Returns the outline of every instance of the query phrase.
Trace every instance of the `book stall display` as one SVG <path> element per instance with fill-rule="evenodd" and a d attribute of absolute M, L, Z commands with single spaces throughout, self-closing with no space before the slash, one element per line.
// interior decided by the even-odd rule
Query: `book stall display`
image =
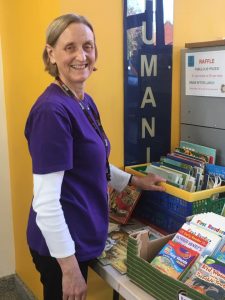
<path fill-rule="evenodd" d="M 195 215 L 190 222 L 185 222 L 178 232 L 149 242 L 148 233 L 144 230 L 130 235 L 128 242 L 127 265 L 128 263 L 128 275 L 131 280 L 157 299 L 164 300 L 169 300 L 180 299 L 178 294 L 185 295 L 186 299 L 199 300 L 216 299 L 221 300 L 225 299 L 225 266 L 224 262 L 225 244 L 225 217 L 212 213 L 205 213 Z"/>
<path fill-rule="evenodd" d="M 181 141 L 179 146 L 174 152 L 162 157 L 159 162 L 126 167 L 125 169 L 132 174 L 136 174 L 144 176 L 149 172 L 154 173 L 166 178 L 167 182 L 163 184 L 166 192 L 141 191 L 129 185 L 123 192 L 119 193 L 112 189 L 109 190 L 110 221 L 109 234 L 105 249 L 99 260 L 103 265 L 109 264 L 122 274 L 126 274 L 135 283 L 152 296 L 159 300 L 189 299 L 196 300 L 225 299 L 225 219 L 222 215 L 225 201 L 225 167 L 215 165 L 217 150 L 192 143 Z"/>
<path fill-rule="evenodd" d="M 219 166 L 214 164 L 216 157 L 216 150 L 214 149 L 187 142 L 181 141 L 179 147 L 173 152 L 161 158 L 159 162 L 126 167 L 125 170 L 131 173 L 145 176 L 149 172 L 157 174 L 165 178 L 167 182 L 162 184 L 166 187 L 166 192 L 143 191 L 139 201 L 135 209 L 135 217 L 141 220 L 155 225 L 170 233 L 176 232 L 185 222 L 187 217 L 196 214 L 210 211 L 221 214 L 225 201 L 225 188 L 224 184 L 225 172 L 225 167 Z"/>

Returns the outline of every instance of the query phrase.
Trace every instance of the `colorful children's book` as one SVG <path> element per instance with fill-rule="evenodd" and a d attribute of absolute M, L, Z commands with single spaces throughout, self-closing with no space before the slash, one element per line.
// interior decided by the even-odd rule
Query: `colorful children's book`
<path fill-rule="evenodd" d="M 217 235 L 217 234 L 206 229 L 202 227 L 192 223 L 184 223 L 182 227 L 182 229 L 183 229 L 188 232 L 197 236 L 198 237 L 207 241 L 207 245 L 204 249 L 201 254 L 202 257 L 206 257 L 208 255 L 212 255 L 213 253 L 220 243 L 222 239 L 221 236 Z"/>
<path fill-rule="evenodd" d="M 167 158 L 175 160 L 185 164 L 187 164 L 193 167 L 199 167 L 203 168 L 204 167 L 204 163 L 202 162 L 197 161 L 193 159 L 183 156 L 179 154 L 173 153 L 169 154 L 167 154 Z"/>
<path fill-rule="evenodd" d="M 127 186 L 122 192 L 118 192 L 114 189 L 110 188 L 109 191 L 109 210 L 110 208 L 109 214 L 111 219 L 121 224 L 126 224 L 128 221 L 131 215 L 133 210 L 137 203 L 139 199 L 141 194 L 140 190 L 133 186 Z"/>
<path fill-rule="evenodd" d="M 157 269 L 171 277 L 176 278 L 174 279 L 179 279 L 184 271 L 195 261 L 199 254 L 195 251 L 186 247 L 186 246 L 173 242 L 175 241 L 170 240 L 162 249 L 155 258 L 151 261 L 151 265 Z"/>
<path fill-rule="evenodd" d="M 187 156 L 192 157 L 198 160 L 202 161 L 206 163 L 209 163 L 210 161 L 210 156 L 202 153 L 200 153 L 191 149 L 184 147 L 185 148 L 179 147 L 175 149 L 175 153 L 181 153 L 187 155 Z"/>
<path fill-rule="evenodd" d="M 185 230 L 182 228 L 180 228 L 178 232 L 175 235 L 173 239 L 173 241 L 181 244 L 193 250 L 194 250 L 200 254 L 204 251 L 205 247 L 208 245 L 208 241 L 194 234 L 189 231 Z"/>
<path fill-rule="evenodd" d="M 215 258 L 223 263 L 225 263 L 225 238 L 224 236 L 219 246 L 216 250 L 213 256 Z"/>
<path fill-rule="evenodd" d="M 100 257 L 98 257 L 99 260 L 101 264 L 105 265 L 109 265 L 109 264 L 116 269 L 122 274 L 125 274 L 127 270 L 126 262 L 127 256 L 127 251 L 128 235 L 126 232 L 119 230 L 115 231 L 113 231 L 108 234 L 108 236 L 104 250 Z"/>
<path fill-rule="evenodd" d="M 192 224 L 195 224 L 200 227 L 204 229 L 214 233 L 220 236 L 225 236 L 225 218 L 222 216 L 212 212 L 209 212 L 205 213 L 194 215 L 191 221 Z"/>
<path fill-rule="evenodd" d="M 185 282 L 185 283 L 193 289 L 197 290 L 198 292 L 207 296 L 215 300 L 224 300 L 225 298 L 225 264 L 222 263 L 212 257 L 208 256 L 204 261 L 194 275 Z"/>
<path fill-rule="evenodd" d="M 189 268 L 188 272 L 185 273 L 184 278 L 181 279 L 184 280 L 184 281 L 191 277 L 197 270 L 203 261 L 207 256 L 213 255 L 215 251 L 219 246 L 222 240 L 222 237 L 213 232 L 210 231 L 202 227 L 195 224 L 190 223 L 186 223 L 181 227 L 185 230 L 207 241 L 208 243 L 201 253 L 201 254 L 191 267 Z"/>
<path fill-rule="evenodd" d="M 178 170 L 185 172 L 184 171 L 184 169 L 186 173 L 191 174 L 193 167 L 187 164 L 171 159 L 170 159 L 166 157 L 161 157 L 160 160 L 160 162 L 169 166 L 173 166 L 179 168 Z"/>
<path fill-rule="evenodd" d="M 214 164 L 216 160 L 216 149 L 213 148 L 200 145 L 185 141 L 180 141 L 180 147 L 192 150 L 197 152 L 200 153 L 204 154 L 210 157 L 210 163 Z"/>

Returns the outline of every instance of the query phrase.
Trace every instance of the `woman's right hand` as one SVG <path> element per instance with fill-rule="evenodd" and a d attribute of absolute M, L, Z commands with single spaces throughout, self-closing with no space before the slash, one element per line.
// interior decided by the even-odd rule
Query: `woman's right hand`
<path fill-rule="evenodd" d="M 84 300 L 86 299 L 87 291 L 87 286 L 85 281 L 80 270 L 79 265 L 75 256 L 73 255 L 65 258 L 58 258 L 57 260 L 61 268 L 62 272 L 62 282 L 63 300 Z"/>

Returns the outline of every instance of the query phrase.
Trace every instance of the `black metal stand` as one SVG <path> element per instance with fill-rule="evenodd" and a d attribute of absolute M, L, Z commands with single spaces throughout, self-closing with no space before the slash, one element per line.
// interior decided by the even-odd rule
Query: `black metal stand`
<path fill-rule="evenodd" d="M 113 300 L 119 300 L 119 293 L 115 290 L 113 290 Z"/>

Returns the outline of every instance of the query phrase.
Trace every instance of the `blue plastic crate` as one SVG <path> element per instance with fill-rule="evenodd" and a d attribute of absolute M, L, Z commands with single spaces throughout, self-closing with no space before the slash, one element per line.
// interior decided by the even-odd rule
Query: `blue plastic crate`
<path fill-rule="evenodd" d="M 151 206 L 153 205 L 172 213 L 178 214 L 180 216 L 186 217 L 194 214 L 206 212 L 211 211 L 220 214 L 225 203 L 225 199 L 224 197 L 213 200 L 212 198 L 197 200 L 193 202 L 189 202 L 183 199 L 174 196 L 165 192 L 143 191 L 140 202 L 146 206 Z"/>
<path fill-rule="evenodd" d="M 137 218 L 149 223 L 153 224 L 169 233 L 173 233 L 179 230 L 179 229 L 186 221 L 186 217 L 184 216 L 179 215 L 175 213 L 172 213 L 165 209 L 161 208 L 156 205 L 152 204 L 150 207 L 150 205 L 146 205 L 144 201 L 139 201 L 134 211 L 134 216 Z"/>

